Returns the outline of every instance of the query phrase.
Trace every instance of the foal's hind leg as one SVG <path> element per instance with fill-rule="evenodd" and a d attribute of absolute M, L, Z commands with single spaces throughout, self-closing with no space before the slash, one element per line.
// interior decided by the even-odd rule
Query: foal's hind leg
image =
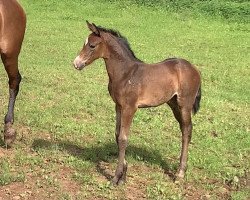
<path fill-rule="evenodd" d="M 179 178 L 184 178 L 186 169 L 187 168 L 188 150 L 188 146 L 191 140 L 192 132 L 192 124 L 191 117 L 192 109 L 190 108 L 180 108 L 181 120 L 180 129 L 181 127 L 182 137 L 182 147 L 180 161 L 180 166 L 178 171 L 176 175 Z"/>
<path fill-rule="evenodd" d="M 118 139 L 120 131 L 121 123 L 121 110 L 119 106 L 117 104 L 115 110 L 116 108 L 116 126 L 115 135 L 117 146 L 118 144 Z"/>
<path fill-rule="evenodd" d="M 14 108 L 16 97 L 18 93 L 19 89 L 19 85 L 21 81 L 21 76 L 18 70 L 18 55 L 13 55 L 2 54 L 1 57 L 6 71 L 8 75 L 9 81 L 9 98 L 8 111 L 5 117 L 4 138 L 4 142 L 5 140 L 6 145 L 9 145 L 15 140 L 16 136 L 16 132 L 12 127 L 12 126 L 14 122 Z"/>
<path fill-rule="evenodd" d="M 186 169 L 187 168 L 188 150 L 188 146 L 190 142 L 192 133 L 192 122 L 191 120 L 192 108 L 186 107 L 180 107 L 177 102 L 177 100 L 178 99 L 174 98 L 168 102 L 168 104 L 171 108 L 176 119 L 179 123 L 182 134 L 182 147 L 180 159 L 180 165 L 176 175 L 177 178 L 184 178 Z"/>

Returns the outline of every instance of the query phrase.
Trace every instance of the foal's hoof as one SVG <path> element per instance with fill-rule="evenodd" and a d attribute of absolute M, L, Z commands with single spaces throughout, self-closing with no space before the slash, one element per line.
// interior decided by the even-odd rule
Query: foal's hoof
<path fill-rule="evenodd" d="M 10 124 L 6 124 L 4 128 L 4 141 L 7 146 L 9 146 L 15 141 L 17 133 L 16 135 L 16 132 L 14 128 L 12 128 L 12 126 Z"/>
<path fill-rule="evenodd" d="M 114 178 L 112 180 L 113 185 L 117 186 L 118 185 L 124 184 L 126 181 L 126 177 L 128 165 L 126 161 L 125 161 L 123 165 L 123 169 L 122 170 L 118 168 L 116 171 Z"/>
<path fill-rule="evenodd" d="M 181 182 L 184 180 L 185 175 L 185 171 L 181 170 L 180 170 L 176 173 L 175 178 L 175 180 L 174 180 L 176 183 Z"/>
<path fill-rule="evenodd" d="M 113 185 L 116 186 L 121 185 L 125 183 L 125 180 L 121 178 L 119 178 L 115 176 L 112 180 Z"/>

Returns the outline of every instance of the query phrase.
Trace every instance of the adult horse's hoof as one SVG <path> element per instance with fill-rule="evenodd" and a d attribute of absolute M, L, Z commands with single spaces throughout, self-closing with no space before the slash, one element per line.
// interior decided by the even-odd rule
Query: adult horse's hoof
<path fill-rule="evenodd" d="M 9 124 L 5 124 L 4 131 L 4 141 L 7 146 L 9 146 L 15 141 L 17 133 L 16 132 L 14 128 L 12 128 L 12 124 L 8 123 Z"/>

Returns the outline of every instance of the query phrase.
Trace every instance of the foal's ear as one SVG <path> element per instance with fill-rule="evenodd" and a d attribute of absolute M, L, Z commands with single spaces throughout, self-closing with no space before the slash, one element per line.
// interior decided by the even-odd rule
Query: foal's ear
<path fill-rule="evenodd" d="M 97 26 L 93 23 L 92 24 L 87 21 L 86 22 L 88 27 L 90 31 L 91 31 L 97 35 L 100 36 L 100 31 L 99 31 Z"/>

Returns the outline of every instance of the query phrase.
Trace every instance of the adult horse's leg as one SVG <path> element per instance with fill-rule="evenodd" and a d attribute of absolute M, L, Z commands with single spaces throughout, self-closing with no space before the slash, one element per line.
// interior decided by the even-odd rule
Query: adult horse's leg
<path fill-rule="evenodd" d="M 121 116 L 120 121 L 121 119 L 119 135 L 116 135 L 117 139 L 119 152 L 118 163 L 115 173 L 115 175 L 113 179 L 113 183 L 116 185 L 120 184 L 121 183 L 126 180 L 127 164 L 127 163 L 125 159 L 125 152 L 127 145 L 129 131 L 132 121 L 136 109 L 134 108 L 128 107 L 130 108 L 122 108 L 120 111 Z"/>
<path fill-rule="evenodd" d="M 15 55 L 1 54 L 1 57 L 6 71 L 8 75 L 9 81 L 9 98 L 8 111 L 5 117 L 4 136 L 4 140 L 7 146 L 8 145 L 9 145 L 15 140 L 16 136 L 16 132 L 12 127 L 12 126 L 14 122 L 14 108 L 16 97 L 18 93 L 19 89 L 19 85 L 21 81 L 21 76 L 18 70 L 18 55 Z"/>
<path fill-rule="evenodd" d="M 192 132 L 192 124 L 191 117 L 192 109 L 190 108 L 191 109 L 184 107 L 180 107 L 177 102 L 177 98 L 175 97 L 173 97 L 168 103 L 168 104 L 171 108 L 176 119 L 179 123 L 182 134 L 182 146 L 180 160 L 180 165 L 178 170 L 176 174 L 176 178 L 184 178 L 186 169 L 187 168 L 188 148 L 189 143 L 190 143 Z"/>

